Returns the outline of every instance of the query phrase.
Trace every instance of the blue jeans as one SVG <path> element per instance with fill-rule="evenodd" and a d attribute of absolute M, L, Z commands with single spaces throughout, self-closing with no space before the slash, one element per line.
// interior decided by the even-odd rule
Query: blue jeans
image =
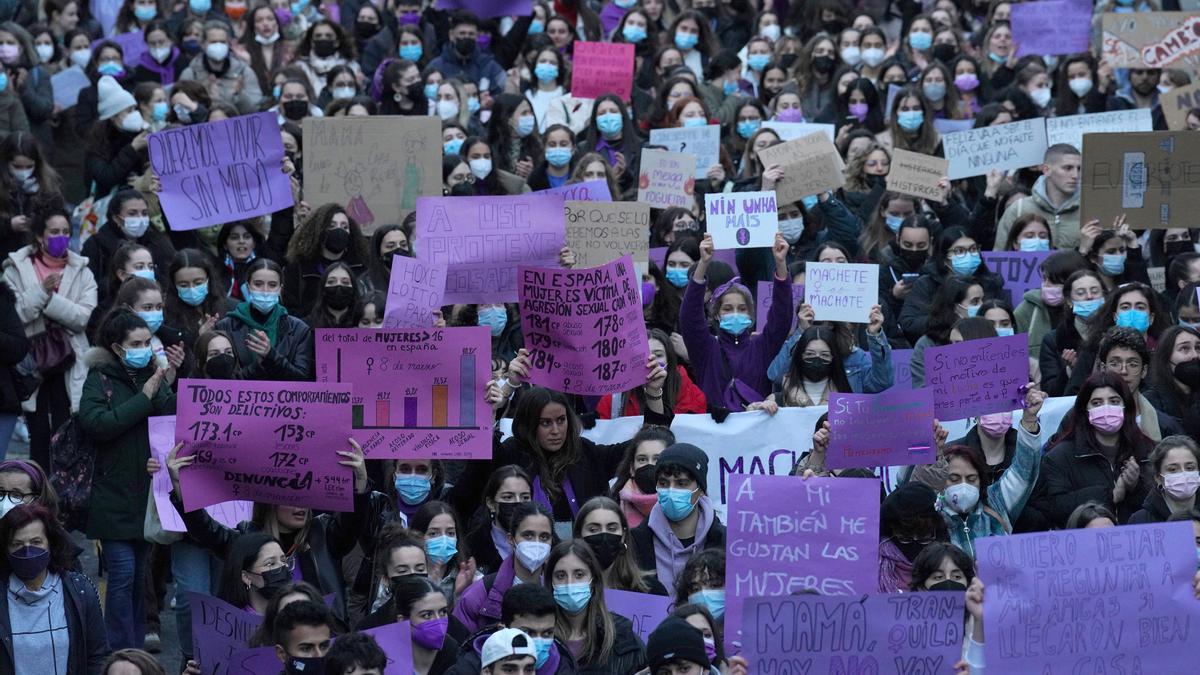
<path fill-rule="evenodd" d="M 21 416 L 17 414 L 0 414 L 0 461 L 4 461 L 7 456 L 7 450 L 17 422 Z"/>
<path fill-rule="evenodd" d="M 221 562 L 204 550 L 184 540 L 171 544 L 171 557 L 172 573 L 175 583 L 175 613 L 179 644 L 185 659 L 193 656 L 190 604 L 188 592 L 196 592 L 213 596 L 220 580 Z"/>
<path fill-rule="evenodd" d="M 107 580 L 105 603 L 105 622 L 111 651 L 129 648 L 141 649 L 144 643 L 145 631 L 145 614 L 143 588 L 149 544 L 143 540 L 116 540 L 106 539 L 101 541 L 103 562 Z"/>

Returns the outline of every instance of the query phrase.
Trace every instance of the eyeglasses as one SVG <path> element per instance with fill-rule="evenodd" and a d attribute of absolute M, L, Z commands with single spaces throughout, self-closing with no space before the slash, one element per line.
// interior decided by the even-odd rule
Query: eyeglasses
<path fill-rule="evenodd" d="M 29 504 L 35 499 L 37 495 L 32 493 L 26 493 L 15 491 L 8 491 L 0 490 L 0 501 L 8 499 L 19 502 L 21 504 Z"/>
<path fill-rule="evenodd" d="M 264 572 L 270 571 L 281 567 L 285 567 L 290 571 L 294 571 L 295 567 L 295 556 L 287 556 L 279 560 L 272 560 L 267 562 L 263 571 Z"/>
<path fill-rule="evenodd" d="M 1109 370 L 1121 372 L 1128 370 L 1140 370 L 1144 364 L 1138 358 L 1125 360 L 1117 359 L 1111 359 L 1105 362 L 1105 367 Z"/>
<path fill-rule="evenodd" d="M 965 248 L 963 247 L 955 247 L 949 250 L 952 256 L 957 256 L 971 254 L 977 254 L 981 251 L 977 245 L 973 245 Z"/>

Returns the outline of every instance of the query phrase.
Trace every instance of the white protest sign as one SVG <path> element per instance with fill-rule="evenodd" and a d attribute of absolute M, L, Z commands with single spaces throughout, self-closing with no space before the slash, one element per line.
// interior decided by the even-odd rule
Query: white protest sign
<path fill-rule="evenodd" d="M 655 129 L 650 131 L 650 145 L 664 147 L 669 151 L 695 155 L 696 159 L 695 178 L 704 179 L 712 166 L 719 164 L 720 142 L 720 125 L 706 125 L 698 127 L 690 127 Z"/>
<path fill-rule="evenodd" d="M 1045 120 L 1047 146 L 1063 143 L 1071 145 L 1082 153 L 1084 133 L 1148 132 L 1153 130 L 1151 108 L 1138 109 L 1049 118 Z"/>
<path fill-rule="evenodd" d="M 764 121 L 762 127 L 774 130 L 779 137 L 784 142 L 818 132 L 825 133 L 831 142 L 835 142 L 835 125 L 829 124 L 794 122 Z"/>
<path fill-rule="evenodd" d="M 858 323 L 867 323 L 872 305 L 878 304 L 878 284 L 879 266 L 871 264 L 821 263 L 810 262 L 806 265 L 805 286 L 805 303 L 813 306 L 816 321 L 844 321 Z"/>
<path fill-rule="evenodd" d="M 945 157 L 949 162 L 949 178 L 954 180 L 987 174 L 991 170 L 1013 170 L 1041 164 L 1047 147 L 1045 125 L 1041 117 L 1007 124 L 973 129 L 946 134 L 942 137 Z"/>
<path fill-rule="evenodd" d="M 734 249 L 772 246 L 779 227 L 775 191 L 754 192 L 706 194 L 707 232 L 713 236 L 714 249 Z"/>

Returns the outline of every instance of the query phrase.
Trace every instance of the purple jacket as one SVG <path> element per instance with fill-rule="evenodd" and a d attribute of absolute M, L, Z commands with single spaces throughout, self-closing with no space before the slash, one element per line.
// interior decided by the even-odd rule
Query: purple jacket
<path fill-rule="evenodd" d="M 771 384 L 766 374 L 771 361 L 783 345 L 791 327 L 791 284 L 789 279 L 780 279 L 776 277 L 772 286 L 772 302 L 764 329 L 761 333 L 734 337 L 721 330 L 715 338 L 709 331 L 704 308 L 705 283 L 692 280 L 688 283 L 681 305 L 679 327 L 700 387 L 711 405 L 725 405 L 725 391 L 730 381 L 726 376 L 720 350 L 725 352 L 729 365 L 729 373 L 759 393 L 761 399 L 771 392 Z"/>
<path fill-rule="evenodd" d="M 504 595 L 515 582 L 514 558 L 511 556 L 502 562 L 497 572 L 475 582 L 464 591 L 458 600 L 453 613 L 472 634 L 489 625 L 499 622 L 501 618 L 501 606 Z M 493 579 L 489 589 L 486 581 Z"/>

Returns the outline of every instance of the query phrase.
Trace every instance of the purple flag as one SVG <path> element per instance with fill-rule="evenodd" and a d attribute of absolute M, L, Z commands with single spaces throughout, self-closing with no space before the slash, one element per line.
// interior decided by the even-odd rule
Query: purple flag
<path fill-rule="evenodd" d="M 928 464 L 936 461 L 936 448 L 933 429 L 933 392 L 928 389 L 891 389 L 877 394 L 832 394 L 829 401 L 829 420 L 831 432 L 826 461 L 827 467 L 833 469 L 922 464 Z"/>
<path fill-rule="evenodd" d="M 1013 410 L 1020 407 L 1024 399 L 1021 389 L 1029 383 L 1028 338 L 1024 333 L 1011 336 L 967 341 L 940 347 L 929 348 L 925 352 L 925 385 L 934 391 L 935 417 L 941 421 L 956 420 L 979 415 Z"/>

